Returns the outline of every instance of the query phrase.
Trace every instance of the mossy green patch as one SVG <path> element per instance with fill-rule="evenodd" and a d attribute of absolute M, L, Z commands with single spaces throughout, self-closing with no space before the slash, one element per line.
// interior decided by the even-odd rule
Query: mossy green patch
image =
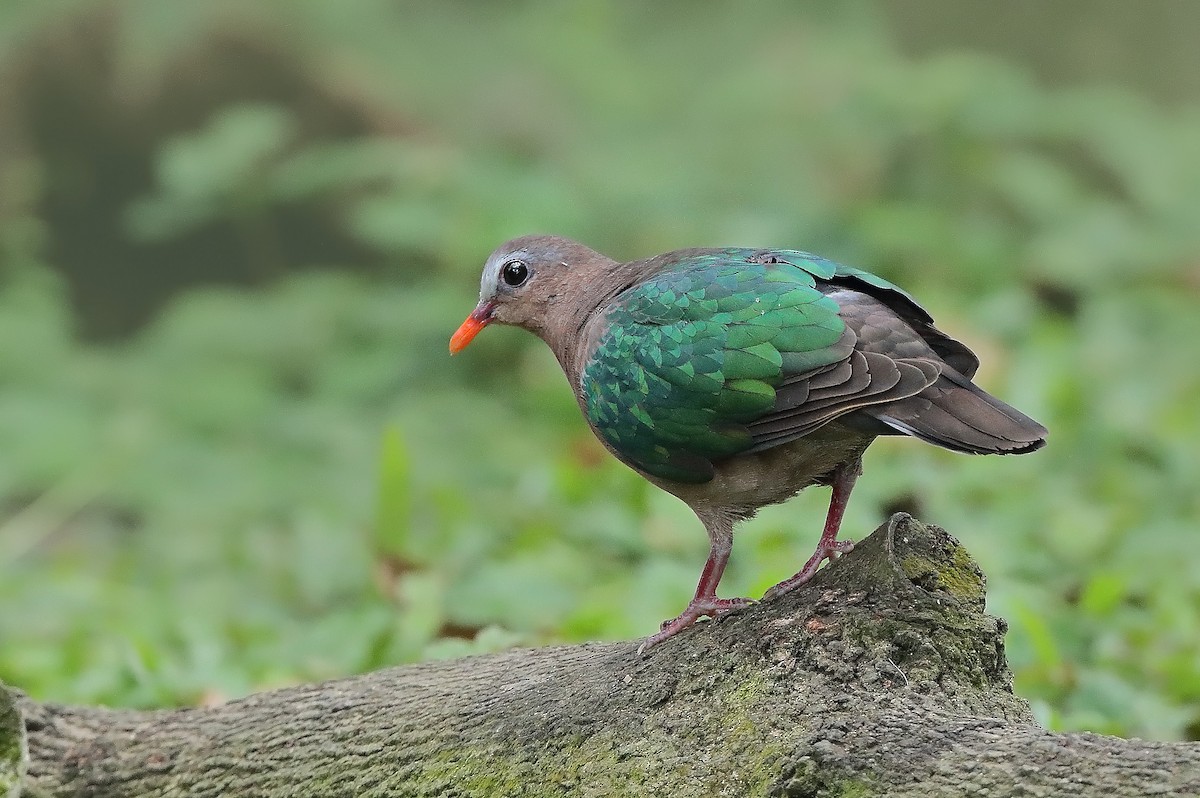
<path fill-rule="evenodd" d="M 836 795 L 840 798 L 872 798 L 879 795 L 878 791 L 873 789 L 861 782 L 853 780 L 846 780 L 836 785 Z"/>
<path fill-rule="evenodd" d="M 857 779 L 843 778 L 841 769 L 827 767 L 813 759 L 807 757 L 801 761 L 799 768 L 781 791 L 784 796 L 827 796 L 839 798 L 874 798 L 880 794 L 878 790 Z"/>
<path fill-rule="evenodd" d="M 12 694 L 0 682 L 0 798 L 18 795 L 26 766 L 27 755 L 24 725 Z"/>
<path fill-rule="evenodd" d="M 742 679 L 734 676 L 729 689 L 713 697 L 710 712 L 666 719 L 651 714 L 638 726 L 607 730 L 594 735 L 570 734 L 545 739 L 541 750 L 470 744 L 437 755 L 410 786 L 419 794 L 558 796 L 565 794 L 592 795 L 654 796 L 668 793 L 680 797 L 723 794 L 735 783 L 738 795 L 767 796 L 778 779 L 780 764 L 789 744 L 781 739 L 774 745 L 764 746 L 761 732 L 762 716 L 768 696 L 768 683 L 760 676 Z M 687 739 L 721 739 L 724 749 L 745 752 L 728 760 L 737 762 L 736 772 L 711 770 L 709 762 L 697 760 L 680 748 L 677 736 L 658 730 L 676 728 L 689 725 Z M 642 762 L 675 762 L 672 766 L 646 770 Z M 670 713 L 669 704 L 660 711 Z"/>
<path fill-rule="evenodd" d="M 956 543 L 947 557 L 934 561 L 914 553 L 899 559 L 899 565 L 904 574 L 915 584 L 929 590 L 943 590 L 961 602 L 981 606 L 985 597 L 985 581 L 978 567 L 964 547 Z"/>

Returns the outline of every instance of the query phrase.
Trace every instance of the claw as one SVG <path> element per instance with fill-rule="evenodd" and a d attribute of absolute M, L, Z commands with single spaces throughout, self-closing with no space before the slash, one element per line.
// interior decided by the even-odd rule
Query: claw
<path fill-rule="evenodd" d="M 823 562 L 827 559 L 831 561 L 841 555 L 850 552 L 854 547 L 854 542 L 849 540 L 838 540 L 827 546 L 819 546 L 817 550 L 798 573 L 773 586 L 764 593 L 763 600 L 771 600 L 790 591 L 812 579 Z"/>
<path fill-rule="evenodd" d="M 648 650 L 691 626 L 702 617 L 716 617 L 759 603 L 751 598 L 738 597 L 722 599 L 714 598 L 694 598 L 680 615 L 661 624 L 660 631 L 649 637 L 639 646 L 637 653 L 640 657 Z"/>

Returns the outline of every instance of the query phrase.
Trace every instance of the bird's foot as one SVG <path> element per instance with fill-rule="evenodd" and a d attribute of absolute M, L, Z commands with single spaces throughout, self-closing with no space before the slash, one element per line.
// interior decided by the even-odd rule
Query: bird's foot
<path fill-rule="evenodd" d="M 646 639 L 639 648 L 637 654 L 641 654 L 694 624 L 701 617 L 718 617 L 734 610 L 753 605 L 758 602 L 748 598 L 729 598 L 721 599 L 713 597 L 709 598 L 693 598 L 686 609 L 678 617 L 663 622 L 660 627 L 660 631 Z"/>
<path fill-rule="evenodd" d="M 742 597 L 721 599 L 717 598 L 693 599 L 683 613 L 678 617 L 664 621 L 660 625 L 660 631 L 674 629 L 673 633 L 689 626 L 701 617 L 717 617 L 733 610 L 744 608 L 757 603 L 753 599 Z"/>
<path fill-rule="evenodd" d="M 817 572 L 822 563 L 827 559 L 832 560 L 838 556 L 847 553 L 853 549 L 854 543 L 850 540 L 836 540 L 828 545 L 820 545 L 801 570 L 791 577 L 784 580 L 767 590 L 763 596 L 763 600 L 773 599 L 790 591 L 810 580 Z"/>

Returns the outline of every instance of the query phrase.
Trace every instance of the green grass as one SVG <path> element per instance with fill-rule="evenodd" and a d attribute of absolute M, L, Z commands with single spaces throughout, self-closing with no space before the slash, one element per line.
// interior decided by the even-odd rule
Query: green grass
<path fill-rule="evenodd" d="M 334 86 L 388 121 L 376 132 L 314 135 L 301 101 L 238 95 L 146 145 L 146 180 L 125 195 L 98 193 L 88 213 L 112 215 L 117 254 L 54 215 L 90 168 L 51 157 L 52 141 L 8 169 L 0 246 L 0 678 L 44 699 L 137 706 L 183 705 L 427 658 L 527 644 L 643 636 L 687 602 L 708 544 L 690 511 L 610 459 L 586 429 L 554 359 L 518 331 L 491 329 L 451 361 L 446 339 L 474 303 L 478 270 L 488 251 L 509 235 L 540 230 L 573 235 L 620 258 L 711 244 L 802 247 L 876 271 L 918 295 L 945 329 L 975 347 L 985 362 L 981 383 L 1050 427 L 1050 446 L 1029 458 L 967 458 L 903 440 L 873 446 L 844 528 L 861 537 L 899 501 L 960 537 L 989 575 L 989 609 L 1011 621 L 1007 647 L 1019 690 L 1050 726 L 1170 739 L 1197 736 L 1200 713 L 1200 542 L 1197 538 L 1200 251 L 1200 117 L 1106 89 L 1044 90 L 1013 65 L 963 54 L 904 60 L 867 6 L 816 16 L 767 3 L 751 25 L 733 10 L 532 3 L 508 11 L 446 4 L 417 16 L 386 3 L 360 3 L 344 14 L 323 3 L 214 3 L 174 17 L 150 1 L 124 3 L 108 45 L 128 71 L 111 79 L 156 108 L 154 77 L 178 76 L 180 51 L 218 41 L 231 25 L 280 56 L 307 86 Z M 163 278 L 201 234 L 228 241 L 258 287 L 201 286 L 173 294 L 134 335 L 98 343 L 79 335 L 80 319 L 99 305 L 60 261 L 66 243 L 89 253 L 95 274 L 119 279 L 126 255 L 149 254 L 142 284 Z M 827 497 L 816 489 L 745 526 L 722 591 L 756 596 L 808 557 Z M 54 17 L 4 9 L 0 58 L 31 59 L 19 44 L 55 36 Z M 310 208 L 348 246 L 339 260 L 288 248 L 307 233 L 289 213 Z"/>

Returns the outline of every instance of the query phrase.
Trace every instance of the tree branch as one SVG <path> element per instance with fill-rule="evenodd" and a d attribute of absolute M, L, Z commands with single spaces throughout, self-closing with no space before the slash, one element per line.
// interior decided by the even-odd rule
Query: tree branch
<path fill-rule="evenodd" d="M 1036 726 L 1025 702 L 1013 696 L 1003 646 L 1004 622 L 983 613 L 984 577 L 962 547 L 944 531 L 898 515 L 798 591 L 690 630 L 637 659 L 636 642 L 547 648 L 396 668 L 338 681 L 272 691 L 211 708 L 140 712 L 39 704 L 11 690 L 28 736 L 29 764 L 22 782 L 28 796 L 129 796 L 611 796 L 957 796 L 1054 795 L 1093 796 L 1200 795 L 1200 744 L 1148 743 L 1090 734 L 1052 734 Z M 20 725 L 0 697 L 0 788 L 20 777 Z"/>

